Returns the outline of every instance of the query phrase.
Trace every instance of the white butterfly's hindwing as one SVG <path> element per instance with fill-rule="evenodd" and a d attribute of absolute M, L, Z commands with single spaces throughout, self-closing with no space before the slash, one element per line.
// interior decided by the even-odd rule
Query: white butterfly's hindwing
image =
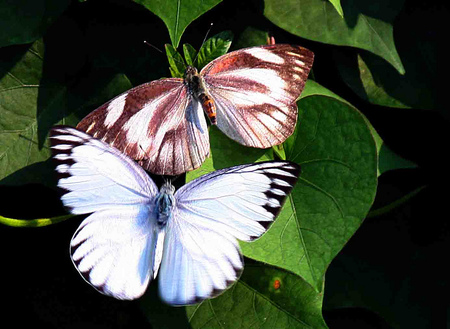
<path fill-rule="evenodd" d="M 117 148 L 132 158 L 138 161 L 144 169 L 156 174 L 165 175 L 177 175 L 198 168 L 209 154 L 209 142 L 207 124 L 202 111 L 201 104 L 190 96 L 187 88 L 181 79 L 162 79 L 133 88 L 93 111 L 78 124 L 77 128 L 86 132 Z"/>
<path fill-rule="evenodd" d="M 259 238 L 270 226 L 278 214 L 287 196 L 295 185 L 301 168 L 296 164 L 288 162 L 263 162 L 255 164 L 233 167 L 219 170 L 201 177 L 183 186 L 175 195 L 176 203 L 171 220 L 167 224 L 159 282 L 160 297 L 167 303 L 177 305 L 191 304 L 216 295 L 226 289 L 239 278 L 243 265 L 242 258 L 237 240 L 249 241 Z"/>
<path fill-rule="evenodd" d="M 161 299 L 165 302 L 172 305 L 186 305 L 196 303 L 208 298 L 217 296 L 239 278 L 243 267 L 243 263 L 236 238 L 229 234 L 194 224 L 190 221 L 185 222 L 186 216 L 181 216 L 168 223 L 165 240 L 159 278 L 159 291 Z"/>
<path fill-rule="evenodd" d="M 261 148 L 267 148 L 284 142 L 294 131 L 297 119 L 297 107 L 296 102 L 303 89 L 313 62 L 314 55 L 311 51 L 298 46 L 278 44 L 243 49 L 232 52 L 218 58 L 204 67 L 200 74 L 204 77 L 204 83 L 216 104 L 217 112 L 217 125 L 227 136 L 244 145 Z"/>
<path fill-rule="evenodd" d="M 72 238 L 70 245 L 71 258 L 75 266 L 85 280 L 101 293 L 120 299 L 130 300 L 138 298 L 146 291 L 149 281 L 153 279 L 160 264 L 154 261 L 158 258 L 155 254 L 158 235 L 157 228 L 153 225 L 149 211 L 137 206 L 117 207 L 108 210 L 97 211 L 84 220 Z"/>
<path fill-rule="evenodd" d="M 71 255 L 73 263 L 85 280 L 101 292 L 119 299 L 135 299 L 143 294 L 155 271 L 159 266 L 158 257 L 155 253 L 159 231 L 154 219 L 153 199 L 159 190 L 142 168 L 133 161 L 108 145 L 88 135 L 73 128 L 62 126 L 52 128 L 50 140 L 52 147 L 53 157 L 57 163 L 56 170 L 60 176 L 58 185 L 65 193 L 61 199 L 63 203 L 74 214 L 93 213 L 82 222 L 71 241 Z"/>
<path fill-rule="evenodd" d="M 297 108 L 296 101 L 303 89 L 313 62 L 314 54 L 305 48 L 291 45 L 276 44 L 238 50 L 220 57 L 206 65 L 199 74 L 192 66 L 187 68 L 185 80 L 172 78 L 159 80 L 144 84 L 131 89 L 96 109 L 80 122 L 77 128 L 115 147 L 137 161 L 147 170 L 155 174 L 168 175 L 176 175 L 198 168 L 209 155 L 209 140 L 206 121 L 202 112 L 202 106 L 212 124 L 216 124 L 227 136 L 243 145 L 260 148 L 267 148 L 284 142 L 293 132 L 297 121 Z"/>

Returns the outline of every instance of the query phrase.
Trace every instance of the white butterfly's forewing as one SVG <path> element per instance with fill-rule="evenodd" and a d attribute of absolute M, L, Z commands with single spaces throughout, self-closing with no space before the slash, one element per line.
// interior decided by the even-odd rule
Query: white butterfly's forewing
<path fill-rule="evenodd" d="M 227 136 L 244 145 L 261 148 L 265 148 L 282 143 L 293 133 L 297 120 L 297 108 L 296 101 L 303 89 L 313 61 L 313 53 L 303 47 L 279 44 L 243 49 L 229 53 L 216 59 L 207 65 L 201 72 L 208 90 L 215 102 L 217 110 L 217 125 Z"/>
<path fill-rule="evenodd" d="M 51 137 L 53 157 L 58 163 L 56 170 L 61 176 L 57 185 L 66 192 L 61 199 L 63 203 L 74 214 L 92 213 L 82 223 L 71 240 L 71 257 L 76 267 L 85 280 L 101 292 L 119 299 L 133 299 L 142 295 L 145 291 L 149 281 L 153 276 L 153 271 L 157 267 L 155 253 L 159 232 L 154 221 L 153 198 L 158 192 L 157 187 L 141 167 L 117 150 L 98 140 L 73 128 L 61 126 L 52 128 Z"/>
<path fill-rule="evenodd" d="M 196 100 L 189 95 L 187 88 L 181 79 L 163 79 L 141 85 L 131 89 L 95 110 L 88 115 L 76 127 L 117 148 L 132 158 L 139 161 L 143 168 L 156 174 L 167 175 L 177 175 L 199 167 L 204 160 L 209 154 L 209 143 L 207 125 L 201 107 Z"/>
<path fill-rule="evenodd" d="M 176 204 L 171 218 L 167 224 L 159 281 L 159 290 L 162 299 L 170 304 L 190 304 L 216 295 L 228 287 L 237 280 L 242 270 L 243 264 L 237 239 L 248 241 L 258 238 L 266 231 L 278 214 L 285 199 L 297 180 L 300 169 L 298 165 L 288 162 L 264 162 L 255 164 L 233 167 L 219 170 L 201 177 L 185 185 L 175 194 Z"/>

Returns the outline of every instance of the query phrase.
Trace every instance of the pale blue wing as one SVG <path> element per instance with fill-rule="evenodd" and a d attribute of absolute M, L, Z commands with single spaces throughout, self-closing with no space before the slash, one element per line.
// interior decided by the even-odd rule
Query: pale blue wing
<path fill-rule="evenodd" d="M 258 238 L 267 230 L 278 214 L 287 196 L 298 179 L 300 168 L 296 163 L 273 161 L 233 167 L 216 171 L 201 177 L 187 184 L 174 194 L 176 201 L 172 216 L 167 224 L 159 280 L 159 289 L 161 297 L 167 303 L 177 305 L 191 304 L 216 295 L 227 288 L 238 279 L 243 267 L 242 259 L 237 239 L 248 241 Z"/>
<path fill-rule="evenodd" d="M 159 231 L 154 221 L 153 200 L 158 191 L 156 186 L 142 168 L 114 148 L 90 136 L 71 127 L 57 126 L 51 130 L 51 140 L 53 157 L 58 164 L 56 170 L 60 176 L 58 185 L 65 193 L 61 198 L 63 203 L 74 214 L 93 213 L 83 221 L 71 240 L 71 256 L 74 264 L 84 279 L 101 292 L 119 299 L 134 299 L 142 295 L 159 264 L 160 257 L 156 254 Z"/>

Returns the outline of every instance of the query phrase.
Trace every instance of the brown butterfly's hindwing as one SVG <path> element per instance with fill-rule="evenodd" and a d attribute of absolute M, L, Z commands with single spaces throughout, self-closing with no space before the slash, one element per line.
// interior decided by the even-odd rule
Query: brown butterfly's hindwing
<path fill-rule="evenodd" d="M 266 148 L 283 143 L 293 132 L 296 126 L 298 110 L 296 103 L 303 89 L 314 59 L 314 54 L 307 49 L 299 46 L 284 44 L 276 44 L 238 50 L 224 55 L 211 62 L 203 68 L 200 74 L 203 78 L 205 87 L 214 100 L 217 111 L 217 125 L 219 129 L 232 139 L 243 145 L 260 148 Z"/>

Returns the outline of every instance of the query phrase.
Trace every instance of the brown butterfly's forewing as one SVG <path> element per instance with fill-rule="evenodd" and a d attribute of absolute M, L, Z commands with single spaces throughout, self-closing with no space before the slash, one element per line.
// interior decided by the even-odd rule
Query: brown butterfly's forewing
<path fill-rule="evenodd" d="M 238 50 L 220 57 L 208 64 L 200 73 L 204 80 L 205 86 L 214 100 L 217 110 L 217 125 L 227 136 L 244 145 L 261 148 L 267 148 L 282 143 L 293 133 L 297 120 L 297 107 L 296 102 L 302 91 L 313 62 L 314 54 L 310 51 L 302 47 L 284 44 L 275 44 Z"/>
<path fill-rule="evenodd" d="M 76 127 L 115 147 L 137 161 L 144 169 L 156 174 L 167 175 L 177 175 L 199 167 L 209 154 L 209 141 L 206 121 L 200 104 L 190 97 L 186 86 L 181 79 L 162 79 L 138 86 L 122 94 L 98 108 L 87 116 Z"/>

